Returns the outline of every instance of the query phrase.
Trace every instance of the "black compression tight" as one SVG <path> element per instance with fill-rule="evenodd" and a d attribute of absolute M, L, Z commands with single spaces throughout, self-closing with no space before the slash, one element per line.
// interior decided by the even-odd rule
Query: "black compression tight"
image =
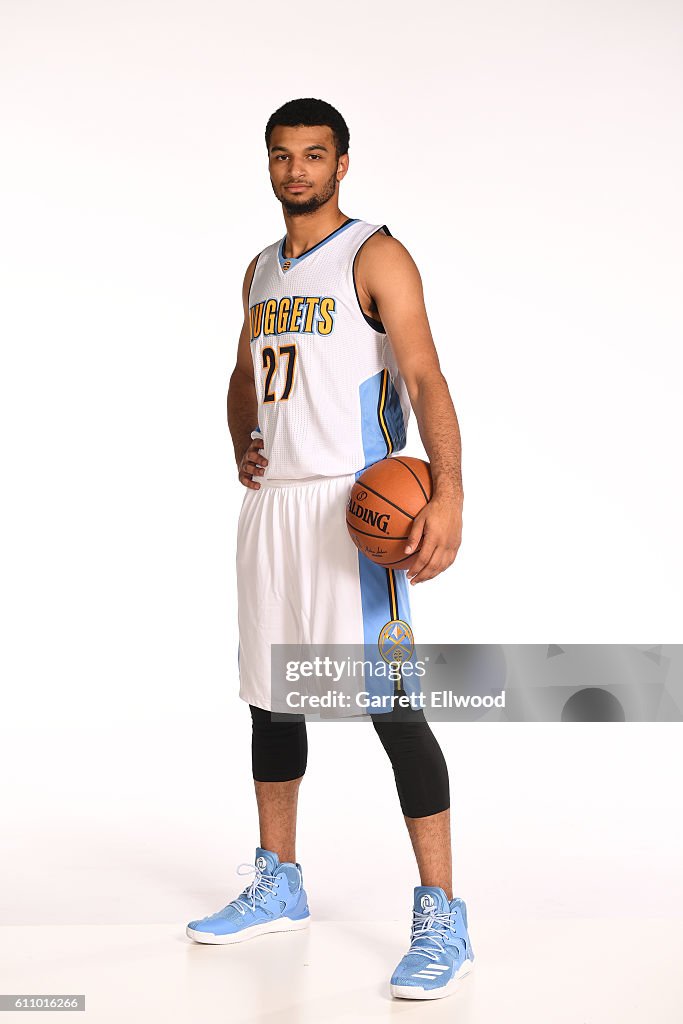
<path fill-rule="evenodd" d="M 448 809 L 450 805 L 449 779 L 446 762 L 440 746 L 421 710 L 397 709 L 386 714 L 371 716 L 375 730 L 391 762 L 402 813 L 408 817 L 417 818 L 435 814 Z M 303 715 L 292 714 L 289 721 L 283 721 L 284 716 L 278 715 L 273 723 L 270 711 L 250 705 L 252 720 L 252 770 L 255 781 L 281 782 L 300 778 L 306 772 L 308 745 L 305 719 Z"/>
<path fill-rule="evenodd" d="M 284 721 L 284 715 L 277 715 L 275 723 L 271 721 L 271 712 L 249 704 L 252 720 L 252 768 L 253 776 L 256 781 L 271 782 L 280 782 L 289 781 L 303 776 L 307 765 L 308 745 L 305 720 L 304 716 L 293 714 L 286 717 L 292 721 Z"/>

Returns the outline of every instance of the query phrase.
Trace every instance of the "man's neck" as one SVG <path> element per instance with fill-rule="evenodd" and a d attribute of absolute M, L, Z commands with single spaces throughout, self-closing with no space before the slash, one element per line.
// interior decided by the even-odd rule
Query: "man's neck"
<path fill-rule="evenodd" d="M 332 211 L 317 211 L 312 215 L 294 216 L 284 213 L 287 232 L 284 247 L 284 256 L 294 260 L 331 234 L 350 218 L 345 215 L 337 208 Z"/>

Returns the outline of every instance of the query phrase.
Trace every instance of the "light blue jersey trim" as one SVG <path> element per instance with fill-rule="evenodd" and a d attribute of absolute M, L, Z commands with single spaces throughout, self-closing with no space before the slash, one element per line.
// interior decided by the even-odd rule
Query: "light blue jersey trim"
<path fill-rule="evenodd" d="M 387 622 L 397 619 L 411 625 L 410 599 L 406 570 L 387 568 L 373 562 L 358 549 L 358 559 L 364 641 L 365 659 L 378 666 L 381 661 L 378 644 L 380 632 Z M 359 390 L 361 414 L 361 430 L 364 454 L 364 467 L 355 474 L 355 480 L 370 466 L 406 445 L 406 428 L 398 394 L 388 376 L 388 371 L 382 370 L 361 383 Z M 370 694 L 383 696 L 393 694 L 394 682 L 387 676 L 366 676 L 365 688 Z M 401 690 L 408 694 L 421 692 L 418 676 L 402 674 Z M 388 713 L 393 709 L 389 706 L 381 709 L 374 709 L 372 713 Z M 387 385 L 383 390 L 383 379 Z"/>
<path fill-rule="evenodd" d="M 399 396 L 386 370 L 381 371 L 362 382 L 359 387 L 359 393 L 361 417 L 361 429 L 365 459 L 364 468 L 393 453 L 399 452 L 406 446 L 406 426 Z M 383 378 L 386 372 L 387 390 L 383 402 L 381 402 L 381 391 Z M 383 429 L 383 421 L 386 426 L 388 433 Z"/>
<path fill-rule="evenodd" d="M 283 254 L 284 250 L 284 244 L 286 240 L 286 236 L 283 237 L 278 248 L 278 257 L 281 266 L 286 262 L 290 262 L 290 269 L 302 261 L 308 256 L 320 249 L 324 245 L 329 242 L 353 224 L 358 223 L 358 219 L 354 218 L 342 225 L 334 232 L 299 257 L 293 258 L 285 258 Z"/>

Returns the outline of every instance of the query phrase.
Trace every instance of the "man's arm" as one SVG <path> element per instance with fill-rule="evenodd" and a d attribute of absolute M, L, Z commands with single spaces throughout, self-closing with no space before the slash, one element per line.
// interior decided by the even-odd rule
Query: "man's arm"
<path fill-rule="evenodd" d="M 364 288 L 375 303 L 393 350 L 399 370 L 405 382 L 424 447 L 429 459 L 434 487 L 432 499 L 415 519 L 406 546 L 406 554 L 414 550 L 422 538 L 422 546 L 409 570 L 412 584 L 435 577 L 453 562 L 461 541 L 464 494 L 461 473 L 461 441 L 458 421 L 447 383 L 441 371 L 426 312 L 421 278 L 417 267 L 405 247 L 395 238 L 377 233 L 362 247 L 357 266 Z"/>
<path fill-rule="evenodd" d="M 258 256 L 250 262 L 245 275 L 242 291 L 244 318 L 239 338 L 236 363 L 230 379 L 227 396 L 227 418 L 233 444 L 240 482 L 253 489 L 259 489 L 261 485 L 252 480 L 253 473 L 262 473 L 263 469 L 256 468 L 266 466 L 268 460 L 257 453 L 262 444 L 260 439 L 251 440 L 251 432 L 256 428 L 258 419 L 258 407 L 250 342 L 251 336 L 248 303 L 249 290 Z"/>

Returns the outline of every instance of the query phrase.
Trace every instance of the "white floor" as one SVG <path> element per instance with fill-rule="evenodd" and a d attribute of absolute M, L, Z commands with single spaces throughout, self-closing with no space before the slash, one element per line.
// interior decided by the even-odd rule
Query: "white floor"
<path fill-rule="evenodd" d="M 679 1024 L 683 1013 L 682 931 L 676 919 L 638 919 L 636 904 L 632 919 L 501 920 L 479 918 L 472 939 L 477 959 L 475 970 L 451 997 L 424 1003 L 391 999 L 387 980 L 406 945 L 403 923 L 313 921 L 307 932 L 266 935 L 236 946 L 201 946 L 186 938 L 181 926 L 22 926 L 0 929 L 3 992 L 86 993 L 86 1012 L 81 1019 L 103 1024 L 157 1020 L 217 1022 L 327 1022 L 403 1020 L 456 1020 L 463 1024 L 501 1024 L 506 1021 L 528 1024 L 641 1024 Z M 21 1014 L 8 1011 L 2 1021 L 18 1019 Z"/>
<path fill-rule="evenodd" d="M 95 1022 L 320 1022 L 445 1019 L 476 1024 L 679 1024 L 683 1019 L 683 800 L 681 727 L 658 724 L 573 727 L 529 724 L 463 728 L 443 724 L 437 730 L 451 769 L 454 889 L 467 903 L 476 967 L 457 993 L 441 1001 L 415 1003 L 390 999 L 390 974 L 408 946 L 413 889 L 419 880 L 388 761 L 372 731 L 328 727 L 310 728 L 309 769 L 301 789 L 297 848 L 314 921 L 307 933 L 267 935 L 233 947 L 196 945 L 184 935 L 187 921 L 213 912 L 238 895 L 252 876 L 234 874 L 241 861 L 252 863 L 258 834 L 249 759 L 249 734 L 238 706 L 230 731 L 223 716 L 153 727 L 35 734 L 28 757 L 25 743 L 0 723 L 0 770 L 5 781 L 0 857 L 0 994 L 85 994 L 87 1011 L 74 1019 Z M 0 1024 L 20 1015 L 0 1012 Z M 192 756 L 200 743 L 211 755 Z"/>

